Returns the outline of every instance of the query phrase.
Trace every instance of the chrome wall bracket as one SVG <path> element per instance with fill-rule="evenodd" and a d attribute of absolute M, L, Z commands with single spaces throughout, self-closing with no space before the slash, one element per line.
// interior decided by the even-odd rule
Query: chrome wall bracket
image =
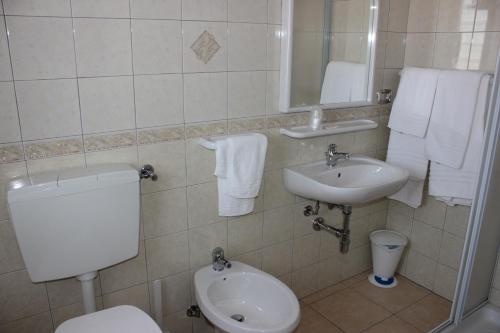
<path fill-rule="evenodd" d="M 149 164 L 147 164 L 143 166 L 140 171 L 140 179 L 151 179 L 152 181 L 156 181 L 158 180 L 158 176 L 155 174 L 155 170 L 153 166 Z"/>

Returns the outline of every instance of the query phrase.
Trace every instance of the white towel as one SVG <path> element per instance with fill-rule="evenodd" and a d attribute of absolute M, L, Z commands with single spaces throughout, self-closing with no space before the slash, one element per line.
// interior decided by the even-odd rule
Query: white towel
<path fill-rule="evenodd" d="M 337 61 L 331 61 L 326 67 L 321 93 L 320 104 L 343 103 L 353 101 L 359 101 L 366 100 L 367 96 L 366 71 L 366 65 L 357 63 Z"/>
<path fill-rule="evenodd" d="M 388 125 L 391 129 L 423 138 L 426 134 L 432 109 L 438 78 L 439 70 L 408 67 L 403 69 L 397 95 L 392 109 Z"/>
<path fill-rule="evenodd" d="M 487 106 L 489 82 L 490 78 L 487 75 L 482 78 L 477 99 L 476 109 L 472 125 L 472 130 L 465 154 L 465 158 L 462 167 L 458 169 L 449 167 L 433 161 L 431 162 L 429 188 L 429 194 L 435 196 L 439 200 L 443 201 L 450 205 L 460 204 L 461 205 L 471 205 L 475 190 L 482 156 L 482 149 L 484 142 L 484 136 L 485 118 Z"/>
<path fill-rule="evenodd" d="M 326 69 L 321 92 L 320 103 L 325 104 L 349 102 L 350 98 L 351 83 L 350 63 L 346 62 L 341 62 L 333 61 L 328 64 Z"/>
<path fill-rule="evenodd" d="M 244 215 L 253 211 L 254 205 L 254 199 L 258 194 L 260 188 L 263 172 L 267 147 L 267 137 L 261 134 L 256 133 L 247 135 L 233 136 L 217 142 L 216 155 L 216 165 L 215 174 L 218 178 L 219 210 L 219 216 L 235 216 Z"/>
<path fill-rule="evenodd" d="M 405 134 L 391 130 L 386 161 L 390 164 L 407 169 L 410 173 L 410 177 L 406 185 L 398 192 L 388 197 L 401 202 L 415 208 L 421 206 L 423 189 L 428 168 L 428 161 L 425 157 L 424 152 L 424 139 L 414 136 Z"/>
<path fill-rule="evenodd" d="M 437 85 L 433 108 L 425 143 L 425 152 L 429 160 L 440 163 L 453 168 L 461 168 L 463 163 L 471 132 L 475 112 L 477 108 L 478 96 L 482 79 L 485 75 L 485 73 L 465 71 L 441 71 Z"/>

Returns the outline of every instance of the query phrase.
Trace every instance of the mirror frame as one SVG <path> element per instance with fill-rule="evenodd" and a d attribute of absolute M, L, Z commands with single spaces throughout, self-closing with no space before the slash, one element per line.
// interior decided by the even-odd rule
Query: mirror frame
<path fill-rule="evenodd" d="M 308 106 L 294 107 L 290 107 L 291 97 L 291 91 L 292 69 L 293 61 L 292 57 L 293 51 L 293 28 L 294 0 L 282 0 L 282 18 L 281 41 L 280 85 L 279 104 L 279 111 L 285 113 L 309 111 L 313 105 Z M 379 0 L 370 0 L 370 8 L 373 12 L 369 19 L 368 44 L 367 48 L 369 68 L 368 91 L 367 101 L 343 103 L 325 104 L 320 105 L 324 109 L 335 109 L 373 105 L 374 89 L 376 43 L 379 12 Z"/>

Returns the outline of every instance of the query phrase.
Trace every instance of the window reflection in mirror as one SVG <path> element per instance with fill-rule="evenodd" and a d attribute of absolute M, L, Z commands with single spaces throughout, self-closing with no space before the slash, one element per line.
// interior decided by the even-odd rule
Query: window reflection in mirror
<path fill-rule="evenodd" d="M 370 90 L 372 54 L 374 16 L 376 5 L 375 0 L 294 0 L 293 19 L 293 31 L 290 103 L 291 108 L 302 107 L 319 104 L 352 103 L 368 102 L 371 97 Z"/>

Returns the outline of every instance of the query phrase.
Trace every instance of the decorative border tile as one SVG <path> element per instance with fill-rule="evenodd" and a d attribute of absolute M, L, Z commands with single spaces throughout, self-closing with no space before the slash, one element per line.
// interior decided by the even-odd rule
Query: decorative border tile
<path fill-rule="evenodd" d="M 309 113 L 298 113 L 293 115 L 284 115 L 269 117 L 268 120 L 268 128 L 277 128 L 286 127 L 299 126 L 308 124 L 309 120 Z"/>
<path fill-rule="evenodd" d="M 223 135 L 227 134 L 227 122 L 223 122 L 207 123 L 202 124 L 190 125 L 186 126 L 186 138 L 188 139 L 208 136 L 212 136 Z"/>
<path fill-rule="evenodd" d="M 84 152 L 82 138 L 80 137 L 75 137 L 73 138 L 68 138 L 49 140 L 44 140 L 36 141 L 25 143 L 25 153 L 27 159 L 37 159 L 60 156 L 82 153 Z"/>
<path fill-rule="evenodd" d="M 22 161 L 24 160 L 24 156 L 22 144 L 20 143 L 12 143 L 10 144 L 0 144 L 0 163 L 10 163 Z"/>
<path fill-rule="evenodd" d="M 137 139 L 135 131 L 128 131 L 130 132 L 110 133 L 101 134 L 84 136 L 85 152 L 92 152 L 120 148 L 133 146 L 137 144 Z"/>
<path fill-rule="evenodd" d="M 185 130 L 183 126 L 176 126 L 178 127 L 159 128 L 143 129 L 138 131 L 138 141 L 140 145 L 152 144 L 161 142 L 181 140 L 185 140 Z"/>
<path fill-rule="evenodd" d="M 229 120 L 228 125 L 228 132 L 231 134 L 241 133 L 253 131 L 261 131 L 266 129 L 267 122 L 266 118 L 255 118 L 251 119 L 237 119 Z"/>

